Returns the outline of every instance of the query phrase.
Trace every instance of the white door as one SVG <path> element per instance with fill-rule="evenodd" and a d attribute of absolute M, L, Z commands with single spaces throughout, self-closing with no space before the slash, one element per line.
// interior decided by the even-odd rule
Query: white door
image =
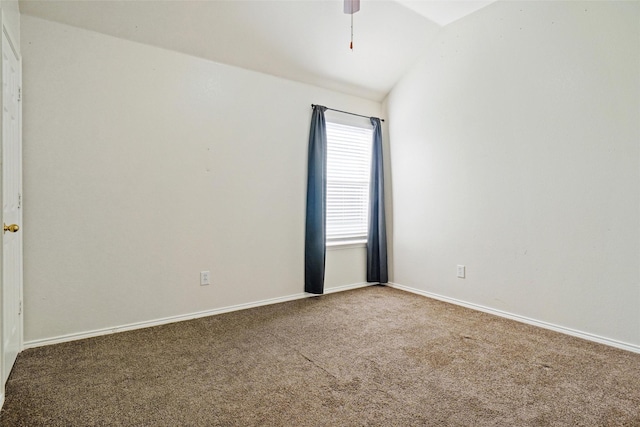
<path fill-rule="evenodd" d="M 5 384 L 22 345 L 22 232 L 20 228 L 22 224 L 21 195 L 22 190 L 21 109 L 21 72 L 19 59 L 3 27 L 2 36 L 2 190 L 3 214 L 2 291 L 2 387 Z"/>

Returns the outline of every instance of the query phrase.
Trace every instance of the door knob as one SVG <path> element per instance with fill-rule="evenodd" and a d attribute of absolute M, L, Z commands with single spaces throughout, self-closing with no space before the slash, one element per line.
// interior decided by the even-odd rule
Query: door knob
<path fill-rule="evenodd" d="M 9 231 L 13 233 L 17 232 L 20 228 L 17 224 L 13 224 L 9 225 L 4 224 L 4 232 L 5 232 Z"/>

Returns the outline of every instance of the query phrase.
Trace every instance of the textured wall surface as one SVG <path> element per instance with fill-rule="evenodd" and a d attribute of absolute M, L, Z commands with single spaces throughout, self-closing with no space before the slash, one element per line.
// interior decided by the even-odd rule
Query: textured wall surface
<path fill-rule="evenodd" d="M 25 309 L 25 341 L 38 340 L 302 293 L 307 149 L 311 102 L 371 115 L 380 114 L 379 103 L 212 62 L 23 15 L 22 27 L 24 65 Z M 327 254 L 327 287 L 364 282 L 364 248 Z M 213 285 L 199 287 L 199 271 L 210 269 Z"/>
<path fill-rule="evenodd" d="M 423 58 L 395 88 L 387 99 L 393 167 L 395 282 L 402 285 L 629 344 L 640 345 L 640 25 L 640 2 L 498 2 L 444 29 Z M 456 279 L 457 264 L 467 265 L 467 279 Z"/>

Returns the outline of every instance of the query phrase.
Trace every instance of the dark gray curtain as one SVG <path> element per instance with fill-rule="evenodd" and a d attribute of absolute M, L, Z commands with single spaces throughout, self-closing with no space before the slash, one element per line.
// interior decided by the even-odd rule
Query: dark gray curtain
<path fill-rule="evenodd" d="M 367 282 L 388 283 L 386 226 L 384 199 L 384 183 L 381 120 L 377 118 L 371 118 L 371 122 L 373 126 L 373 139 L 371 172 L 369 196 L 369 216 L 367 250 Z"/>
<path fill-rule="evenodd" d="M 305 257 L 305 292 L 317 294 L 322 294 L 324 285 L 326 246 L 325 240 L 326 234 L 326 160 L 327 146 L 326 125 L 324 113 L 327 107 L 314 105 L 312 115 L 309 139 L 307 191 L 306 212 Z"/>

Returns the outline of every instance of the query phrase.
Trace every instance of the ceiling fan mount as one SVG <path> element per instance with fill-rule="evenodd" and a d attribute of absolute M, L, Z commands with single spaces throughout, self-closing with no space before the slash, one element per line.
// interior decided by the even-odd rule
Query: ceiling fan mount
<path fill-rule="evenodd" d="M 344 0 L 344 13 L 347 14 L 352 14 L 359 11 L 360 9 L 360 0 Z"/>

